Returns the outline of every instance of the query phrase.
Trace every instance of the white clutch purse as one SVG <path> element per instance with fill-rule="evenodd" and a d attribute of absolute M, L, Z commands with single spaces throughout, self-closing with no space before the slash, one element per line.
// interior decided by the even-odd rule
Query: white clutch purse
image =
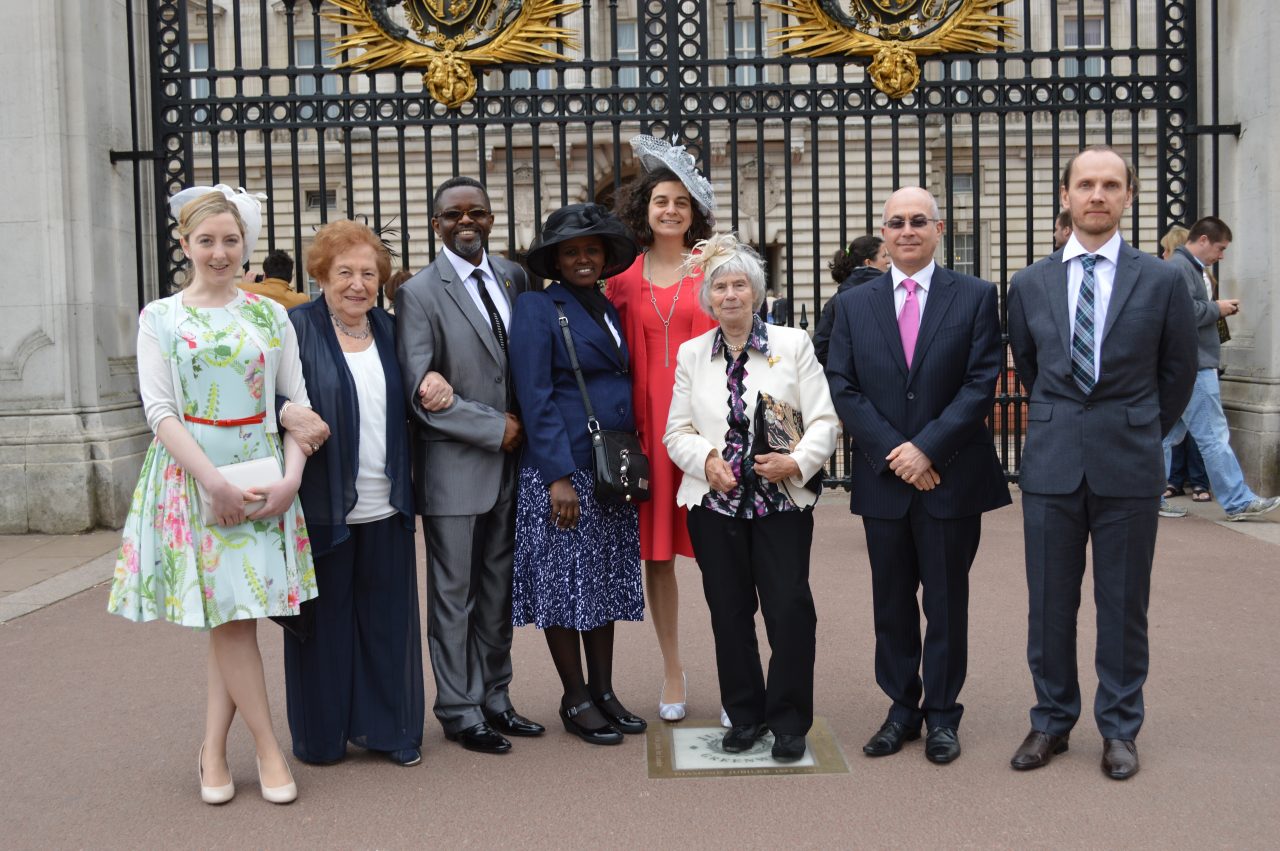
<path fill-rule="evenodd" d="M 273 455 L 260 458 L 217 467 L 218 471 L 233 485 L 243 490 L 253 487 L 262 487 L 283 480 L 283 473 L 277 460 Z M 200 501 L 201 518 L 206 526 L 217 525 L 217 518 L 214 513 L 210 496 L 202 485 L 197 481 L 197 488 Z M 244 504 L 246 515 L 258 511 L 265 503 L 265 499 Z"/>

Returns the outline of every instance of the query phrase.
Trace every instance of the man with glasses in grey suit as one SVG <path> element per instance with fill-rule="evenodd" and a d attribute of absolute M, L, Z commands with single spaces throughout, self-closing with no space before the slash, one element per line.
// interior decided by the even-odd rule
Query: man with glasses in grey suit
<path fill-rule="evenodd" d="M 517 451 L 524 437 L 510 385 L 507 340 L 514 298 L 529 287 L 525 271 L 515 264 L 487 254 L 485 244 L 493 223 L 492 207 L 484 186 L 470 177 L 454 177 L 441 184 L 434 193 L 432 226 L 444 245 L 432 264 L 404 283 L 396 292 L 397 345 L 414 427 L 414 476 L 418 510 L 423 516 L 428 568 L 428 647 L 437 689 L 434 711 L 449 739 L 479 753 L 507 753 L 512 747 L 506 736 L 537 736 L 545 729 L 514 712 L 507 690 L 511 679 L 511 602 Z M 433 383 L 427 373 L 439 371 L 449 386 Z"/>

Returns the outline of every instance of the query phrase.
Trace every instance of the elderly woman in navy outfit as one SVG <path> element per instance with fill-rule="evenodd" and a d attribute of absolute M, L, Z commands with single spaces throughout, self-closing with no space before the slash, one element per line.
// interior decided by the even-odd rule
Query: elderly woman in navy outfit
<path fill-rule="evenodd" d="M 307 271 L 321 284 L 323 297 L 288 312 L 297 333 L 303 370 L 313 408 L 331 428 L 332 436 L 309 460 L 299 493 L 311 538 L 320 596 L 312 602 L 304 628 L 285 632 L 285 665 L 288 718 L 296 757 L 307 763 L 331 763 L 343 759 L 348 742 L 387 754 L 394 763 L 411 766 L 419 762 L 425 711 L 414 536 L 415 523 L 407 417 L 394 339 L 394 320 L 375 304 L 380 283 L 390 275 L 390 256 L 378 237 L 365 225 L 343 219 L 321 227 L 308 254 Z"/>
<path fill-rule="evenodd" d="M 559 316 L 565 317 L 594 412 L 603 429 L 634 431 L 628 353 L 617 312 L 598 287 L 601 281 L 631 266 L 638 251 L 622 223 L 597 204 L 574 204 L 552 213 L 526 261 L 533 273 L 555 281 L 543 291 L 524 293 L 516 300 L 510 339 L 512 372 L 526 435 L 518 488 L 513 595 L 513 624 L 535 624 L 543 630 L 564 690 L 559 714 L 567 731 L 592 744 L 620 744 L 624 733 L 643 733 L 646 723 L 628 711 L 613 693 L 612 664 L 615 620 L 643 620 L 637 508 L 601 503 L 595 497 L 586 410 L 563 335 Z M 582 662 L 584 650 L 588 674 L 584 677 Z"/>

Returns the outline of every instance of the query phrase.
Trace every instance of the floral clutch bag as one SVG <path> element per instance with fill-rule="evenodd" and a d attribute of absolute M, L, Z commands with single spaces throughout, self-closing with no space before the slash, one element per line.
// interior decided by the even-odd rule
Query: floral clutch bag
<path fill-rule="evenodd" d="M 752 456 L 772 452 L 790 455 L 803 436 L 804 428 L 802 413 L 792 405 L 761 390 L 758 395 L 754 418 L 754 435 L 751 451 Z M 821 494 L 824 471 L 820 470 L 804 486 L 815 493 Z"/>

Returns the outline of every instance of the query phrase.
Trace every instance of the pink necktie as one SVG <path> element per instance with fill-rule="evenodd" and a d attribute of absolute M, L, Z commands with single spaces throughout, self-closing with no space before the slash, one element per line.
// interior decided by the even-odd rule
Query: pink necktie
<path fill-rule="evenodd" d="M 898 325 L 907 367 L 911 366 L 919 328 L 920 316 L 919 303 L 916 297 L 917 282 L 907 277 L 901 282 L 906 291 L 906 298 L 898 318 Z"/>

